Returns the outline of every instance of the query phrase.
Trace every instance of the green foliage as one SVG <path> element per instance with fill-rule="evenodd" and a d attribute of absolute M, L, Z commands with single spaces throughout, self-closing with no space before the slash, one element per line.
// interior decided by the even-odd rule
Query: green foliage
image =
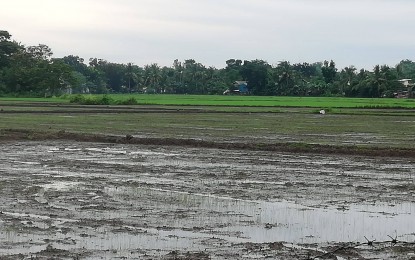
<path fill-rule="evenodd" d="M 87 94 L 83 95 L 78 94 L 64 96 L 69 99 L 71 103 L 84 104 L 91 104 L 95 105 L 102 104 L 118 104 L 133 105 L 137 104 L 156 105 L 162 105 L 197 106 L 212 106 L 235 107 L 266 107 L 272 108 L 283 107 L 291 107 L 318 108 L 314 112 L 324 109 L 329 112 L 334 108 L 370 108 L 374 107 L 381 108 L 415 108 L 415 102 L 407 102 L 412 100 L 391 98 L 374 98 L 370 99 L 364 98 L 324 97 L 281 97 L 259 96 L 241 96 L 237 95 L 233 96 L 217 95 L 185 95 L 131 94 L 121 94 L 93 95 Z"/>
<path fill-rule="evenodd" d="M 337 70 L 335 64 L 333 60 L 332 59 L 329 63 L 327 60 L 323 62 L 324 66 L 322 68 L 322 72 L 325 82 L 329 84 L 329 83 L 333 83 L 336 77 Z"/>
<path fill-rule="evenodd" d="M 11 41 L 11 36 L 9 32 L 0 30 L 0 71 L 2 67 L 6 67 L 10 65 L 10 62 L 11 56 L 19 51 L 23 48 L 21 45 L 14 41 Z"/>
<path fill-rule="evenodd" d="M 120 100 L 116 102 L 117 104 L 122 105 L 137 105 L 138 103 L 137 99 L 133 98 L 135 97 L 131 97 L 125 100 Z"/>
<path fill-rule="evenodd" d="M 73 95 L 69 97 L 70 103 L 84 104 L 86 99 L 88 99 L 83 95 L 79 94 L 77 95 Z M 63 97 L 63 98 L 67 98 L 67 95 L 66 95 L 64 96 Z"/>
<path fill-rule="evenodd" d="M 102 96 L 100 99 L 97 99 L 98 104 L 101 105 L 109 105 L 113 103 L 113 99 L 109 96 L 107 95 Z"/>
<path fill-rule="evenodd" d="M 79 95 L 74 95 L 70 97 L 70 103 L 73 103 L 85 105 L 108 105 L 115 104 L 115 102 L 113 98 L 108 95 L 97 96 L 85 95 L 77 94 Z"/>
<path fill-rule="evenodd" d="M 405 93 L 409 97 L 413 97 L 414 91 L 413 85 L 405 86 L 398 80 L 403 79 L 415 80 L 415 62 L 408 60 L 403 60 L 394 67 L 376 65 L 372 71 L 358 70 L 352 66 L 341 69 L 337 68 L 334 60 L 312 63 L 303 63 L 291 64 L 287 61 L 283 61 L 274 66 L 263 60 L 250 60 L 230 59 L 226 61 L 226 67 L 222 69 L 207 67 L 193 59 L 187 59 L 183 61 L 175 60 L 171 67 L 159 65 L 155 63 L 141 67 L 132 63 L 120 64 L 97 58 L 90 58 L 87 65 L 82 57 L 71 55 L 58 59 L 52 58 L 53 53 L 50 47 L 43 44 L 25 47 L 11 39 L 11 35 L 6 31 L 0 31 L 0 94 L 8 95 L 40 97 L 58 96 L 66 93 L 83 94 L 147 93 L 156 94 L 221 94 L 227 90 L 232 90 L 235 81 L 247 81 L 249 94 L 261 96 L 293 96 L 310 97 L 337 96 L 374 98 L 383 97 L 394 97 L 399 93 Z M 104 98 L 100 100 L 91 100 L 87 99 L 89 103 L 111 103 L 112 101 Z"/>
<path fill-rule="evenodd" d="M 251 61 L 245 61 L 242 67 L 241 74 L 244 80 L 248 81 L 248 87 L 251 91 L 252 94 L 257 95 L 272 95 L 269 90 L 268 86 L 269 80 L 269 71 L 271 67 L 266 61 L 260 60 L 255 60 Z"/>

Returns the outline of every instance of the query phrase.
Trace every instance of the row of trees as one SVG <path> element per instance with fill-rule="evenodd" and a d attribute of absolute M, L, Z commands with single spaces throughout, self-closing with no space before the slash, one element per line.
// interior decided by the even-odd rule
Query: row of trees
<path fill-rule="evenodd" d="M 312 96 L 384 97 L 391 97 L 404 88 L 399 79 L 415 79 L 415 62 L 408 60 L 403 60 L 394 67 L 376 65 L 372 72 L 352 66 L 341 69 L 337 68 L 334 60 L 312 63 L 300 63 L 292 64 L 287 61 L 280 62 L 276 65 L 272 65 L 263 60 L 244 61 L 237 59 L 230 59 L 226 61 L 226 67 L 222 69 L 208 67 L 191 59 L 180 61 L 176 59 L 170 67 L 152 64 L 141 67 L 131 63 L 123 64 L 113 63 L 102 59 L 92 58 L 86 63 L 84 59 L 75 55 L 71 55 L 61 58 L 53 58 L 51 49 L 47 45 L 25 46 L 11 39 L 11 35 L 6 31 L 0 31 L 0 94 L 15 95 L 45 96 L 58 95 L 69 92 L 74 93 L 144 93 L 207 94 L 221 94 L 226 90 L 232 88 L 235 81 L 247 81 L 251 95 Z"/>

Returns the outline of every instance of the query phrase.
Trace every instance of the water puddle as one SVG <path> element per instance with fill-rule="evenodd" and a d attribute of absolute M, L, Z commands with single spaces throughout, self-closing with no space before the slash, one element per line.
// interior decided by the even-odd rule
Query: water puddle
<path fill-rule="evenodd" d="M 123 195 L 133 195 L 138 199 L 142 196 L 155 198 L 160 197 L 168 197 L 170 201 L 175 201 L 174 205 L 159 205 L 155 202 L 155 207 L 165 207 L 164 210 L 171 212 L 187 212 L 197 212 L 201 213 L 182 220 L 167 218 L 163 224 L 176 229 L 188 228 L 193 226 L 210 227 L 208 231 L 213 234 L 226 234 L 228 240 L 235 242 L 248 242 L 262 243 L 280 241 L 295 243 L 350 242 L 365 242 L 364 237 L 377 241 L 388 240 L 388 236 L 398 236 L 404 240 L 412 241 L 415 237 L 415 227 L 413 223 L 413 216 L 415 212 L 415 203 L 404 203 L 393 205 L 380 204 L 376 205 L 354 205 L 339 208 L 331 207 L 322 208 L 316 207 L 308 207 L 286 201 L 280 202 L 269 202 L 244 200 L 200 194 L 191 194 L 184 192 L 179 192 L 160 189 L 146 189 L 142 188 L 128 188 L 106 189 L 112 196 Z M 207 229 L 200 232 L 207 232 Z"/>
<path fill-rule="evenodd" d="M 41 185 L 40 185 L 44 190 L 48 190 L 65 191 L 69 190 L 79 185 L 81 183 L 77 182 L 60 181 L 57 181 L 49 183 Z"/>
<path fill-rule="evenodd" d="M 146 227 L 121 226 L 119 230 L 103 227 L 92 230 L 84 230 L 85 236 L 73 233 L 64 234 L 58 233 L 50 234 L 50 239 L 62 241 L 53 244 L 55 248 L 69 250 L 79 248 L 91 250 L 130 250 L 139 245 L 141 249 L 150 250 L 203 250 L 205 247 L 201 241 L 214 238 L 232 243 L 269 243 L 279 241 L 295 244 L 306 244 L 333 242 L 365 242 L 364 237 L 373 240 L 381 241 L 388 240 L 388 236 L 397 237 L 402 241 L 412 241 L 415 237 L 415 228 L 413 224 L 413 215 L 415 211 L 415 206 L 412 202 L 393 205 L 352 205 L 347 208 L 330 208 L 308 207 L 285 201 L 277 202 L 267 202 L 251 200 L 234 199 L 225 197 L 202 194 L 192 194 L 161 189 L 135 188 L 120 188 L 106 188 L 105 192 L 113 197 L 126 196 L 137 203 L 144 198 L 155 198 L 150 204 L 167 214 L 164 219 L 157 220 L 160 228 Z M 36 234 L 23 234 L 16 232 L 8 232 L 6 236 L 9 242 L 24 244 L 30 240 L 30 244 L 11 249 L 0 249 L 1 253 L 13 253 L 17 250 L 30 251 L 43 250 L 44 236 Z M 7 215 L 27 219 L 48 219 L 48 216 L 3 212 Z M 120 212 L 114 213 L 107 212 L 113 219 L 121 219 L 133 217 L 138 212 Z M 58 227 L 69 221 L 65 219 L 57 219 L 53 225 Z M 169 203 L 157 201 L 157 198 L 169 198 Z M 178 217 L 177 212 L 183 213 L 185 217 Z M 74 243 L 63 243 L 69 240 Z"/>

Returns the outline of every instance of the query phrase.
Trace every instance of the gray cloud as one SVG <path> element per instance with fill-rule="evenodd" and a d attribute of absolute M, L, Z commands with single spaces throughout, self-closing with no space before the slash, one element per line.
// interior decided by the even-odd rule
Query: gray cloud
<path fill-rule="evenodd" d="M 350 0 L 346 1 L 320 0 L 157 0 L 70 0 L 14 0 L 3 4 L 0 13 L 3 29 L 7 30 L 18 40 L 28 45 L 44 43 L 50 46 L 57 56 L 78 55 L 87 59 L 91 57 L 103 58 L 115 62 L 133 62 L 139 65 L 155 62 L 161 65 L 171 65 L 174 59 L 182 59 L 193 58 L 208 66 L 223 67 L 228 58 L 253 59 L 263 59 L 273 64 L 283 60 L 294 62 L 311 62 L 332 59 L 336 61 L 339 67 L 354 65 L 371 69 L 376 64 L 394 65 L 402 59 L 415 59 L 413 49 L 415 38 L 411 27 L 415 22 L 415 16 L 411 14 L 415 7 L 415 1 L 403 0 Z"/>

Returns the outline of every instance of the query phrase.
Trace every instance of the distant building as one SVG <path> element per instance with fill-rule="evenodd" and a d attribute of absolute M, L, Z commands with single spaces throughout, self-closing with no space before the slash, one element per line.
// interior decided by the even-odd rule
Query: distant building
<path fill-rule="evenodd" d="M 235 81 L 233 84 L 233 88 L 225 91 L 223 94 L 225 95 L 228 94 L 237 94 L 244 95 L 249 94 L 248 84 L 247 81 Z"/>
<path fill-rule="evenodd" d="M 400 79 L 402 80 L 397 80 L 406 88 L 403 90 L 401 90 L 393 94 L 397 98 L 410 98 L 414 96 L 413 89 L 413 88 L 415 84 L 413 82 L 412 84 L 412 79 Z"/>
<path fill-rule="evenodd" d="M 248 85 L 247 81 L 235 81 L 234 84 L 234 86 L 237 92 L 239 92 L 241 94 L 247 94 L 249 92 Z"/>
<path fill-rule="evenodd" d="M 397 81 L 401 82 L 405 87 L 413 86 L 414 84 L 412 83 L 412 79 L 402 79 Z"/>

